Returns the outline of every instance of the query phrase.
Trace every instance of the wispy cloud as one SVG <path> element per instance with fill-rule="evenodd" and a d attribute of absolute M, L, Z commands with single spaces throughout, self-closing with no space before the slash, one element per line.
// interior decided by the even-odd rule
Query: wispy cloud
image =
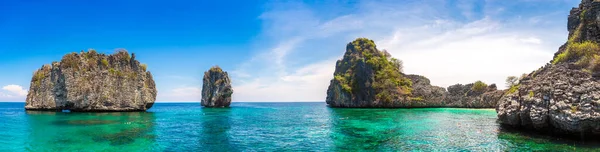
<path fill-rule="evenodd" d="M 233 80 L 235 92 L 234 101 L 296 101 L 325 100 L 326 90 L 333 73 L 336 59 L 342 58 L 346 43 L 358 37 L 367 37 L 375 40 L 380 49 L 387 49 L 394 57 L 404 60 L 405 72 L 424 75 L 430 78 L 435 85 L 446 86 L 458 83 L 466 83 L 478 80 L 502 84 L 505 76 L 516 75 L 534 70 L 548 62 L 558 46 L 562 43 L 566 36 L 563 23 L 569 6 L 561 13 L 528 14 L 516 16 L 506 13 L 505 8 L 520 2 L 498 4 L 494 1 L 460 1 L 462 8 L 457 8 L 445 1 L 409 1 L 405 2 L 389 1 L 363 1 L 350 5 L 342 5 L 348 8 L 339 8 L 340 5 L 322 8 L 300 3 L 276 3 L 259 18 L 264 22 L 262 38 L 273 43 L 256 42 L 266 50 L 258 50 L 255 56 L 240 65 L 235 71 Z M 549 19 L 563 21 L 553 22 L 542 22 Z M 452 11 L 461 11 L 452 16 Z"/>
<path fill-rule="evenodd" d="M 2 91 L 0 91 L 0 101 L 24 101 L 28 93 L 28 91 L 21 86 L 17 85 L 7 85 L 3 87 L 2 86 Z"/>
<path fill-rule="evenodd" d="M 202 89 L 199 87 L 177 87 L 179 88 L 175 88 L 161 92 L 159 89 L 159 95 L 157 98 L 158 101 L 201 101 L 201 93 Z"/>

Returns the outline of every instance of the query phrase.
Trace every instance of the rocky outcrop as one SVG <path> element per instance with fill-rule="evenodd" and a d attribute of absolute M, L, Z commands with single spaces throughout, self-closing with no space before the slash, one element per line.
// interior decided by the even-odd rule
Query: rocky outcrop
<path fill-rule="evenodd" d="M 497 90 L 496 85 L 492 84 L 488 86 L 482 82 L 476 82 L 478 83 L 482 83 L 483 89 L 479 90 L 474 90 L 474 83 L 464 85 L 458 84 L 450 86 L 446 89 L 436 86 L 431 85 L 429 79 L 423 76 L 415 75 L 407 75 L 407 77 L 411 79 L 413 83 L 412 101 L 404 107 L 444 107 L 467 108 L 492 108 L 496 107 L 497 102 L 503 95 L 505 91 L 503 90 Z"/>
<path fill-rule="evenodd" d="M 527 76 L 504 97 L 499 102 L 497 109 L 498 117 L 501 123 L 510 126 L 530 129 L 543 130 L 567 134 L 577 135 L 590 133 L 600 135 L 600 84 L 597 78 L 592 77 L 589 73 L 577 69 L 575 64 L 560 64 L 558 65 L 549 65 Z"/>
<path fill-rule="evenodd" d="M 430 85 L 430 80 L 423 76 L 415 75 L 407 75 L 401 72 L 402 64 L 400 60 L 392 58 L 390 54 L 385 51 L 379 51 L 376 47 L 373 41 L 363 38 L 359 38 L 347 45 L 343 59 L 337 61 L 334 76 L 328 89 L 326 102 L 331 107 L 383 108 L 422 107 L 454 107 L 477 108 L 494 108 L 498 99 L 502 96 L 504 92 L 496 89 L 495 85 L 488 86 L 480 81 L 478 87 L 474 87 L 474 84 L 464 85 L 456 85 L 448 88 L 448 93 L 445 88 Z"/>
<path fill-rule="evenodd" d="M 157 93 L 154 81 L 150 72 L 146 70 L 146 66 L 135 59 L 135 54 L 130 55 L 123 50 L 111 55 L 100 54 L 93 50 L 86 52 L 66 54 L 60 62 L 54 62 L 48 65 L 45 65 L 34 73 L 26 101 L 25 109 L 30 110 L 59 110 L 82 111 L 90 112 L 95 111 L 144 111 L 152 107 L 155 101 Z"/>
<path fill-rule="evenodd" d="M 220 67 L 214 65 L 210 70 L 205 72 L 204 75 L 203 81 L 202 96 L 201 105 L 205 107 L 229 107 L 231 103 L 231 97 L 233 93 L 233 89 L 232 89 L 228 73 L 223 71 Z"/>
<path fill-rule="evenodd" d="M 503 90 L 497 90 L 496 84 L 492 84 L 488 86 L 484 84 L 483 89 L 477 90 L 476 84 L 483 83 L 479 81 L 474 83 L 464 85 L 460 84 L 453 85 L 448 87 L 448 94 L 445 100 L 446 106 L 451 107 L 477 108 L 495 108 L 499 99 L 504 95 L 505 91 Z"/>
<path fill-rule="evenodd" d="M 334 74 L 334 78 L 331 82 L 327 92 L 327 97 L 326 101 L 329 106 L 336 107 L 395 107 L 401 102 L 409 98 L 412 82 L 401 73 L 401 65 L 400 61 L 393 58 L 387 52 L 378 50 L 373 41 L 365 38 L 358 38 L 346 46 L 346 52 L 342 60 L 337 60 L 336 67 Z"/>
<path fill-rule="evenodd" d="M 579 7 L 572 9 L 568 19 L 569 41 L 560 47 L 551 63 L 521 78 L 518 84 L 514 85 L 500 101 L 496 109 L 500 123 L 517 128 L 534 129 L 538 131 L 545 131 L 578 136 L 582 135 L 595 136 L 600 135 L 600 85 L 598 77 L 600 58 L 600 50 L 598 44 L 600 37 L 600 15 L 600 3 L 592 0 L 583 0 Z"/>
<path fill-rule="evenodd" d="M 416 97 L 410 102 L 406 102 L 403 106 L 408 107 L 443 107 L 447 104 L 443 101 L 446 99 L 447 95 L 446 89 L 442 87 L 436 86 L 431 85 L 429 79 L 423 76 L 417 75 L 406 75 L 412 82 L 412 96 Z"/>

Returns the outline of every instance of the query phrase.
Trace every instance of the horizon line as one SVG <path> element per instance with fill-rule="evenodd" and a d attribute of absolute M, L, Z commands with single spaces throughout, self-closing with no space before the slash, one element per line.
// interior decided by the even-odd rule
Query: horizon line
<path fill-rule="evenodd" d="M 258 103 L 275 103 L 292 102 L 326 102 L 324 101 L 232 101 L 233 104 L 233 102 L 242 103 L 253 103 L 251 102 Z M 155 103 L 199 103 L 202 101 L 155 101 Z M 25 101 L 0 101 L 0 103 L 4 102 L 5 103 L 25 103 Z"/>

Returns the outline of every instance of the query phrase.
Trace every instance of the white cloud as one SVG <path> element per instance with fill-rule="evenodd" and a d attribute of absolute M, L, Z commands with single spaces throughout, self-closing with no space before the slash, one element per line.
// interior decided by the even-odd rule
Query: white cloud
<path fill-rule="evenodd" d="M 530 37 L 528 38 L 524 38 L 518 39 L 521 41 L 525 43 L 540 44 L 542 43 L 542 40 L 539 39 L 534 37 Z"/>
<path fill-rule="evenodd" d="M 562 13 L 546 14 L 532 14 L 537 16 L 501 16 L 512 19 L 498 19 L 497 15 L 505 13 L 503 6 L 485 6 L 482 11 L 472 11 L 474 6 L 467 1 L 462 1 L 461 15 L 467 16 L 467 20 L 455 18 L 447 14 L 451 9 L 442 1 L 416 1 L 408 3 L 392 3 L 377 1 L 363 1 L 350 8 L 356 8 L 343 14 L 331 9 L 322 10 L 314 9 L 298 3 L 282 5 L 266 12 L 261 17 L 265 25 L 263 30 L 265 39 L 272 40 L 274 44 L 266 45 L 269 50 L 261 50 L 250 60 L 242 64 L 234 73 L 234 101 L 325 101 L 326 91 L 333 74 L 336 60 L 343 55 L 345 44 L 357 37 L 367 37 L 375 40 L 379 49 L 387 49 L 395 57 L 403 60 L 406 73 L 423 75 L 431 79 L 433 84 L 445 87 L 457 83 L 468 83 L 480 80 L 490 83 L 497 83 L 501 88 L 506 76 L 519 75 L 536 69 L 548 62 L 560 44 L 564 42 L 566 35 L 564 28 L 563 22 L 526 22 L 530 20 L 566 19 Z M 540 29 L 540 23 L 545 29 Z"/>
<path fill-rule="evenodd" d="M 7 85 L 3 87 L 2 86 L 2 91 L 0 91 L 0 101 L 24 101 L 28 93 L 28 91 L 21 86 L 17 85 Z"/>
<path fill-rule="evenodd" d="M 158 101 L 201 101 L 201 93 L 202 89 L 198 87 L 179 87 L 166 91 L 168 92 L 162 93 L 159 91 Z"/>
<path fill-rule="evenodd" d="M 267 77 L 259 77 L 251 80 L 240 85 L 234 85 L 234 89 L 233 100 L 236 101 L 322 101 L 324 96 L 326 95 L 326 91 L 329 84 L 329 80 L 333 77 L 333 71 L 336 61 L 332 59 L 304 66 L 296 70 L 291 74 L 281 76 L 275 79 Z"/>
<path fill-rule="evenodd" d="M 27 90 L 23 89 L 23 87 L 18 85 L 7 85 L 2 88 L 3 90 L 8 91 L 8 92 L 18 96 L 26 96 L 27 94 Z"/>

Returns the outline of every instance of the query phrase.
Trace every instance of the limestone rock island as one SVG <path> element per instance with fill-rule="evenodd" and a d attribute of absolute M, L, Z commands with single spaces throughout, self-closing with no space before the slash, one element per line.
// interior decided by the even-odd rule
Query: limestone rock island
<path fill-rule="evenodd" d="M 31 81 L 30 89 L 26 99 L 25 109 L 30 110 L 65 110 L 85 112 L 106 111 L 144 111 L 152 107 L 156 99 L 157 92 L 152 75 L 147 69 L 146 64 L 141 64 L 135 58 L 135 54 L 130 55 L 127 51 L 123 50 L 111 55 L 100 54 L 93 50 L 86 52 L 66 54 L 60 62 L 54 62 L 51 64 L 42 66 L 42 68 L 34 72 L 34 75 Z"/>
<path fill-rule="evenodd" d="M 583 0 L 578 8 L 573 8 L 568 17 L 568 23 L 569 39 L 564 45 L 560 47 L 551 63 L 521 78 L 519 82 L 513 85 L 499 102 L 497 109 L 498 118 L 502 124 L 519 128 L 577 136 L 599 137 L 600 133 L 600 47 L 600 14 L 600 2 L 593 0 Z"/>
<path fill-rule="evenodd" d="M 465 85 L 458 84 L 449 87 L 447 92 L 445 88 L 430 85 L 430 80 L 423 76 L 417 75 L 407 75 L 402 72 L 402 63 L 399 59 L 392 58 L 388 52 L 378 50 L 374 42 L 365 38 L 359 38 L 354 41 L 347 44 L 345 53 L 342 59 L 337 61 L 334 76 L 327 91 L 326 103 L 331 107 L 374 108 L 401 108 L 424 107 L 450 107 L 473 108 L 495 108 L 496 102 L 505 92 L 501 90 L 497 90 L 495 84 L 488 85 L 480 81 Z"/>
<path fill-rule="evenodd" d="M 227 72 L 223 71 L 220 67 L 214 66 L 204 73 L 202 93 L 201 105 L 205 107 L 229 107 L 231 103 L 231 97 L 233 93 L 233 90 L 231 86 L 230 79 Z"/>

